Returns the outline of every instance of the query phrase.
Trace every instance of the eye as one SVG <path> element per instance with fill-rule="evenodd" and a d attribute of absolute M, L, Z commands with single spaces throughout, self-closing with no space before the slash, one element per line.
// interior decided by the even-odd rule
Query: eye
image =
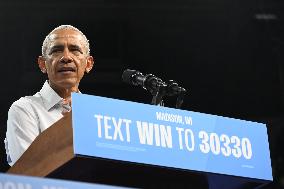
<path fill-rule="evenodd" d="M 71 48 L 70 51 L 75 53 L 78 54 L 83 54 L 83 53 L 80 48 Z"/>
<path fill-rule="evenodd" d="M 57 47 L 54 47 L 53 49 L 52 47 L 49 54 L 51 54 L 49 55 L 59 53 L 63 51 L 63 48 Z"/>
<path fill-rule="evenodd" d="M 58 49 L 55 49 L 50 52 L 53 53 L 60 52 L 62 50 Z"/>

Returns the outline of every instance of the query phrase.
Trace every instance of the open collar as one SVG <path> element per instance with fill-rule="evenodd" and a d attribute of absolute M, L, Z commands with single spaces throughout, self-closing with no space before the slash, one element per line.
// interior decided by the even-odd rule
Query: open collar
<path fill-rule="evenodd" d="M 40 93 L 41 97 L 43 98 L 43 102 L 45 107 L 47 110 L 48 111 L 57 104 L 61 102 L 64 99 L 60 97 L 50 86 L 48 82 L 49 81 L 45 81 L 45 82 L 42 88 L 39 93 Z"/>

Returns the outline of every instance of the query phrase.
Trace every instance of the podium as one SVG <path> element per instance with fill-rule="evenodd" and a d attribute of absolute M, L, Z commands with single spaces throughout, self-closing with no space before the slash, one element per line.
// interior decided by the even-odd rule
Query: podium
<path fill-rule="evenodd" d="M 272 174 L 267 132 L 265 124 L 212 115 L 144 104 L 82 94 L 72 94 L 72 112 L 58 121 L 40 135 L 35 140 L 18 161 L 9 169 L 7 173 L 72 180 L 129 187 L 148 188 L 181 188 L 240 189 L 260 187 L 272 181 Z"/>
<path fill-rule="evenodd" d="M 0 188 L 3 189 L 12 189 L 10 188 L 17 189 L 69 189 L 120 189 L 128 189 L 124 187 L 119 187 L 106 185 L 89 183 L 76 182 L 72 181 L 66 181 L 55 179 L 51 179 L 35 177 L 25 176 L 14 175 L 8 174 L 4 174 L 0 173 Z"/>

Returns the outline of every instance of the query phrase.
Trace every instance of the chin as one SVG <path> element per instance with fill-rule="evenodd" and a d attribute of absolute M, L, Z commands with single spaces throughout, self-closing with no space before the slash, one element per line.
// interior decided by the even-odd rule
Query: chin
<path fill-rule="evenodd" d="M 66 89 L 70 89 L 71 88 L 79 85 L 79 82 L 77 80 L 73 79 L 66 79 L 68 80 L 64 80 L 59 82 L 60 86 Z"/>

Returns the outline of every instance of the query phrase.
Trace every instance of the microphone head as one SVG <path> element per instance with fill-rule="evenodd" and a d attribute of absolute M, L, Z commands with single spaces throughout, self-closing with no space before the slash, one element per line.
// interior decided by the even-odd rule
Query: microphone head
<path fill-rule="evenodd" d="M 132 77 L 138 72 L 135 70 L 134 70 L 127 69 L 123 72 L 122 77 L 123 82 L 133 85 Z"/>

